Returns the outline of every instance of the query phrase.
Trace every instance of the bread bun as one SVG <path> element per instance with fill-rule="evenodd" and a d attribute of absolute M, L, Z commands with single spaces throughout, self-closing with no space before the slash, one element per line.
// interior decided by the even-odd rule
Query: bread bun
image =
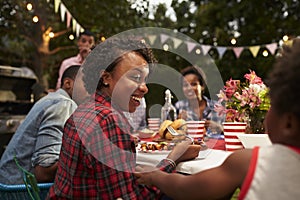
<path fill-rule="evenodd" d="M 167 132 L 167 127 L 171 125 L 173 122 L 169 120 L 166 120 L 162 122 L 159 129 L 159 134 L 162 139 L 166 139 L 166 137 L 165 137 L 168 131 Z"/>
<path fill-rule="evenodd" d="M 167 131 L 164 138 L 168 140 L 172 140 L 174 137 L 175 136 L 171 135 L 172 134 L 168 131 Z"/>
<path fill-rule="evenodd" d="M 181 119 L 178 119 L 174 121 L 171 125 L 174 129 L 178 131 L 179 130 L 182 132 L 186 133 L 187 129 L 187 124 L 185 120 Z"/>
<path fill-rule="evenodd" d="M 175 138 L 167 129 L 168 126 L 172 126 L 178 133 L 182 134 L 186 134 L 187 127 L 186 125 L 186 121 L 182 119 L 178 119 L 173 122 L 169 120 L 165 120 L 161 125 L 159 130 L 159 134 L 162 139 L 173 140 Z M 177 139 L 184 139 L 184 136 L 176 136 Z"/>

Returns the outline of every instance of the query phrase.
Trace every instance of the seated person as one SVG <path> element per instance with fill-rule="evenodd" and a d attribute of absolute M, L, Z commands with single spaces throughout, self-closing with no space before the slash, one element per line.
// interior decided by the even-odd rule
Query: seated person
<path fill-rule="evenodd" d="M 224 162 L 221 166 L 203 171 L 189 176 L 185 176 L 178 174 L 168 174 L 156 169 L 157 170 L 147 173 L 137 173 L 138 182 L 150 186 L 156 186 L 169 196 L 175 199 L 228 199 L 237 188 L 241 187 L 239 199 L 259 200 L 272 199 L 299 199 L 300 195 L 299 185 L 300 181 L 300 106 L 299 101 L 300 95 L 298 91 L 300 91 L 300 43 L 294 42 L 293 47 L 285 49 L 282 56 L 278 58 L 270 75 L 268 85 L 270 89 L 271 107 L 267 114 L 265 122 L 266 128 L 273 145 L 251 149 L 245 149 L 233 152 Z"/>
<path fill-rule="evenodd" d="M 183 92 L 186 98 L 175 103 L 175 107 L 178 113 L 178 118 L 181 118 L 187 121 L 196 120 L 202 120 L 206 121 L 205 126 L 207 130 L 207 134 L 212 133 L 221 133 L 223 130 L 221 123 L 223 122 L 223 118 L 219 116 L 216 111 L 215 113 L 214 107 L 217 102 L 206 97 L 204 93 L 206 86 L 206 80 L 204 72 L 200 68 L 196 66 L 190 66 L 185 68 L 181 72 L 182 76 L 182 80 L 181 80 Z"/>
<path fill-rule="evenodd" d="M 22 167 L 36 176 L 38 182 L 53 182 L 56 170 L 62 141 L 63 127 L 66 121 L 77 107 L 76 103 L 80 103 L 81 99 L 78 98 L 73 100 L 71 99 L 75 80 L 77 73 L 80 68 L 79 64 L 66 69 L 63 75 L 60 89 L 55 92 L 51 92 L 40 100 L 36 102 L 22 123 L 18 128 L 9 143 L 0 161 L 0 183 L 9 184 L 23 184 L 23 175 L 15 163 L 14 158 L 15 154 L 19 163 Z M 82 98 L 85 91 L 77 97 Z M 79 86 L 80 81 L 76 82 Z"/>
<path fill-rule="evenodd" d="M 61 152 L 57 171 L 54 183 L 50 189 L 48 195 L 48 199 L 145 199 L 154 199 L 159 197 L 160 191 L 155 188 L 148 188 L 137 184 L 136 179 L 133 174 L 136 164 L 136 154 L 135 141 L 131 134 L 131 127 L 123 112 L 134 112 L 139 105 L 141 100 L 148 91 L 148 89 L 145 82 L 153 66 L 154 60 L 151 49 L 142 41 L 131 38 L 116 37 L 108 39 L 96 47 L 87 58 L 83 64 L 83 78 L 87 91 L 91 94 L 90 98 L 78 107 L 68 120 L 65 125 Z M 198 156 L 200 146 L 186 146 L 186 143 L 180 143 L 167 157 L 160 162 L 159 166 L 164 171 L 172 172 L 180 161 L 192 159 Z"/>

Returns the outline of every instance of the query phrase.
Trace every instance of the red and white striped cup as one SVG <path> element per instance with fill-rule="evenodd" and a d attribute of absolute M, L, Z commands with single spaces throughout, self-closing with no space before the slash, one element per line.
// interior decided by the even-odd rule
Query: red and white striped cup
<path fill-rule="evenodd" d="M 160 118 L 149 118 L 147 119 L 148 123 L 148 127 L 149 129 L 155 131 L 156 133 L 159 129 L 160 125 Z"/>
<path fill-rule="evenodd" d="M 237 136 L 239 134 L 245 134 L 245 132 L 247 124 L 246 122 L 224 122 L 223 125 L 224 130 L 225 146 L 227 151 L 233 151 L 237 150 L 242 149 L 244 148 L 241 142 Z"/>
<path fill-rule="evenodd" d="M 203 125 L 205 125 L 205 121 L 188 121 L 186 122 L 187 124 L 187 133 L 190 137 L 198 139 L 203 139 L 204 130 L 205 126 Z"/>

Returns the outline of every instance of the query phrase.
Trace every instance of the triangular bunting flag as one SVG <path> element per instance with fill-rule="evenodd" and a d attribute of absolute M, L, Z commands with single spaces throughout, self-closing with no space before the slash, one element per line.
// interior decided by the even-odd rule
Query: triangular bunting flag
<path fill-rule="evenodd" d="M 177 49 L 182 42 L 182 40 L 176 38 L 172 38 L 172 39 L 174 43 L 174 48 Z"/>
<path fill-rule="evenodd" d="M 233 49 L 233 50 L 237 58 L 241 57 L 240 56 L 240 55 L 244 49 L 244 47 L 236 47 L 234 48 Z"/>
<path fill-rule="evenodd" d="M 78 38 L 80 31 L 81 27 L 77 22 L 76 27 L 76 35 Z"/>
<path fill-rule="evenodd" d="M 211 48 L 211 46 L 209 45 L 201 45 L 202 51 L 203 51 L 203 55 L 206 55 L 209 51 Z"/>
<path fill-rule="evenodd" d="M 169 36 L 165 34 L 161 34 L 160 37 L 161 39 L 161 43 L 164 43 L 169 37 Z"/>
<path fill-rule="evenodd" d="M 54 9 L 56 14 L 58 11 L 59 6 L 61 2 L 61 0 L 54 0 Z"/>
<path fill-rule="evenodd" d="M 61 0 L 54 0 L 54 9 L 55 13 L 57 13 L 59 8 L 60 8 L 60 14 L 62 22 L 65 20 L 65 15 L 67 15 L 66 24 L 66 25 L 68 29 L 71 25 L 71 19 L 72 21 L 72 31 L 77 33 L 75 34 L 78 36 L 81 31 L 82 30 L 83 30 L 82 26 L 73 18 L 71 14 Z M 48 4 L 50 1 L 51 0 L 47 0 Z"/>
<path fill-rule="evenodd" d="M 76 25 L 77 23 L 75 19 L 73 17 L 72 19 L 72 31 L 75 32 L 76 30 Z"/>
<path fill-rule="evenodd" d="M 66 12 L 67 18 L 66 23 L 68 29 L 70 26 L 72 16 L 71 15 L 67 10 Z"/>
<path fill-rule="evenodd" d="M 148 39 L 151 45 L 153 45 L 157 37 L 156 35 L 150 35 L 149 34 Z"/>
<path fill-rule="evenodd" d="M 187 44 L 188 51 L 189 53 L 194 49 L 197 44 L 198 43 L 190 42 L 186 41 L 185 43 Z"/>
<path fill-rule="evenodd" d="M 224 54 L 227 49 L 228 48 L 224 47 L 218 46 L 217 49 L 219 56 L 219 58 L 222 58 Z"/>
<path fill-rule="evenodd" d="M 66 7 L 65 6 L 62 2 L 60 6 L 60 11 L 62 23 L 65 19 Z"/>
<path fill-rule="evenodd" d="M 266 47 L 270 52 L 273 56 L 274 55 L 277 48 L 277 43 L 270 43 L 272 44 L 267 44 Z"/>
<path fill-rule="evenodd" d="M 256 45 L 258 46 L 250 46 L 249 49 L 252 54 L 254 58 L 256 57 L 259 51 L 260 47 L 261 46 Z"/>

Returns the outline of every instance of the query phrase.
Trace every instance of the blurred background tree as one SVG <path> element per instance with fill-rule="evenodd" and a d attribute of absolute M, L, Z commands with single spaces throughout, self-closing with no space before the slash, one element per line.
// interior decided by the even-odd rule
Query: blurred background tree
<path fill-rule="evenodd" d="M 96 41 L 101 42 L 102 37 L 106 38 L 126 30 L 142 27 L 158 27 L 167 28 L 187 35 L 203 45 L 222 46 L 230 48 L 241 46 L 246 47 L 238 59 L 232 50 L 227 50 L 221 59 L 216 48 L 212 48 L 208 53 L 213 57 L 224 81 L 230 78 L 239 79 L 250 69 L 255 70 L 258 75 L 264 78 L 271 69 L 275 56 L 270 54 L 266 57 L 262 56 L 262 47 L 255 58 L 247 47 L 255 45 L 262 45 L 281 41 L 284 34 L 290 38 L 297 37 L 300 33 L 298 23 L 300 16 L 300 10 L 299 1 L 289 0 L 278 0 L 270 1 L 266 0 L 256 1 L 226 0 L 175 0 L 171 1 L 171 7 L 166 4 L 153 4 L 151 0 L 84 0 L 80 1 L 72 0 L 61 0 L 72 15 L 85 29 L 89 29 L 96 34 Z M 70 40 L 68 35 L 75 33 L 70 29 L 66 28 L 66 23 L 61 21 L 59 12 L 54 13 L 54 0 L 0 0 L 0 30 L 1 38 L 0 65 L 27 66 L 34 70 L 42 84 L 47 88 L 54 88 L 57 77 L 57 72 L 62 60 L 77 53 L 76 40 Z M 160 63 L 173 67 L 178 71 L 190 64 L 186 60 L 167 51 L 157 51 L 155 53 Z M 153 93 L 148 95 L 149 101 L 155 101 L 158 93 L 161 97 L 160 101 L 163 101 L 163 89 L 155 88 Z M 28 2 L 33 5 L 32 11 L 27 9 Z M 50 39 L 48 34 L 52 30 L 55 37 Z M 39 21 L 35 23 L 32 19 L 38 15 Z M 234 37 L 236 44 L 230 43 Z"/>

